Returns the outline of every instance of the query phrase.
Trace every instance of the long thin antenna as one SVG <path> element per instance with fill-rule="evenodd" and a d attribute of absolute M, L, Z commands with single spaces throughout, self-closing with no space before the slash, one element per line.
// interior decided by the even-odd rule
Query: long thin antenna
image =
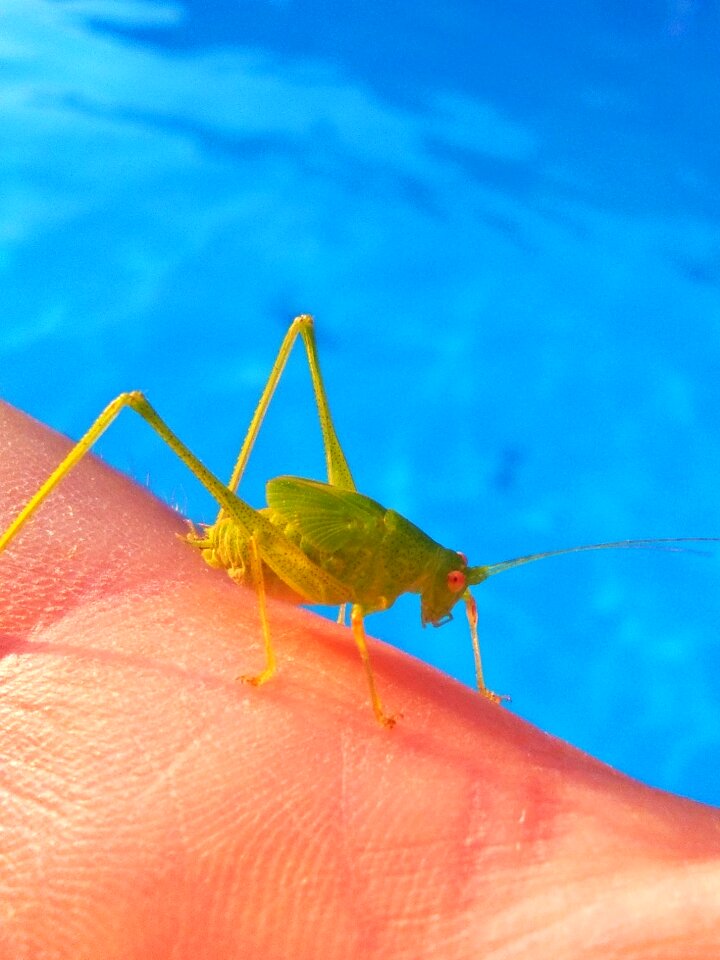
<path fill-rule="evenodd" d="M 707 555 L 707 551 L 695 550 L 679 545 L 689 543 L 720 542 L 720 537 L 688 537 L 684 538 L 670 538 L 627 540 L 606 543 L 587 545 L 532 554 L 494 564 L 487 565 L 481 568 L 487 577 L 518 566 L 546 558 L 584 551 L 607 549 L 625 548 L 638 549 L 658 549 L 673 552 L 693 552 Z"/>

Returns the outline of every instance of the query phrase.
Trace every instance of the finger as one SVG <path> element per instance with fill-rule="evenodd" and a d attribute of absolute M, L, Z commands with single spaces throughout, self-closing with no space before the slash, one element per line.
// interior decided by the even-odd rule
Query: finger
<path fill-rule="evenodd" d="M 456 957 L 500 955 L 510 957 L 677 956 L 718 943 L 719 819 L 715 811 L 643 787 L 535 730 L 462 686 L 390 648 L 374 643 L 371 652 L 384 701 L 404 717 L 391 732 L 373 721 L 362 673 L 350 632 L 295 608 L 271 603 L 270 618 L 280 667 L 274 680 L 258 689 L 235 683 L 236 675 L 263 664 L 255 598 L 206 564 L 174 535 L 184 527 L 177 516 L 121 477 L 89 459 L 80 465 L 0 559 L 1 631 L 4 647 L 0 726 L 3 731 L 0 900 L 7 957 L 320 957 Z M 9 519 L 59 461 L 67 444 L 15 412 L 2 410 L 1 510 Z"/>

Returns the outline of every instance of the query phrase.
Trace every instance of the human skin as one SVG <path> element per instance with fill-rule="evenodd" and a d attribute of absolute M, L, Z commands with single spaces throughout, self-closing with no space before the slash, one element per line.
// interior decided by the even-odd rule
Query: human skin
<path fill-rule="evenodd" d="M 175 535 L 187 529 L 181 518 L 127 479 L 87 457 L 58 488 L 0 559 L 0 960 L 230 960 L 354 960 L 634 958 L 716 958 L 720 953 L 720 812 L 643 786 L 535 728 L 438 672 L 381 643 L 370 644 L 378 684 L 387 709 L 402 714 L 394 730 L 383 729 L 373 720 L 361 665 L 349 631 L 303 610 L 271 602 L 270 616 L 279 665 L 276 677 L 259 689 L 234 679 L 263 665 L 255 596 L 210 567 Z M 67 450 L 67 441 L 4 405 L 0 409 L 0 519 L 8 523 Z"/>

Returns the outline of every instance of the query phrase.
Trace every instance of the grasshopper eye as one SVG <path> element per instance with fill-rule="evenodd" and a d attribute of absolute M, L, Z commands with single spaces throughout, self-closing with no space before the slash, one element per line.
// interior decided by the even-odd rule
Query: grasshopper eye
<path fill-rule="evenodd" d="M 467 566 L 468 561 L 466 555 L 460 551 L 456 551 L 457 554 L 461 560 L 462 564 L 466 566 Z"/>
<path fill-rule="evenodd" d="M 447 585 L 450 591 L 457 593 L 464 589 L 466 585 L 466 578 L 463 572 L 458 570 L 454 570 L 449 572 L 447 576 Z"/>

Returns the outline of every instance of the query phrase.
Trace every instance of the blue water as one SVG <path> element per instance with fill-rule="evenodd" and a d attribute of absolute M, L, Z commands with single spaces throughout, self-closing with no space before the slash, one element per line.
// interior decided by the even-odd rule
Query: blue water
<path fill-rule="evenodd" d="M 720 6 L 716 0 L 444 3 L 350 2 L 338 9 L 319 2 L 160 2 L 5 0 L 0 11 L 0 370 L 4 397 L 75 437 L 119 390 L 141 387 L 184 439 L 217 471 L 227 475 L 275 350 L 293 314 L 313 311 L 337 424 L 361 490 L 407 515 L 437 539 L 483 563 L 533 551 L 629 537 L 720 534 L 720 133 Z M 720 801 L 720 557 L 628 551 L 575 555 L 508 572 L 478 589 L 487 678 L 520 715 L 647 782 L 706 801 Z M 286 472 L 322 477 L 321 450 L 303 364 L 290 365 L 242 491 L 259 504 L 265 478 Z M 103 442 L 102 454 L 197 520 L 213 517 L 212 503 L 142 424 L 128 417 Z M 420 629 L 417 598 L 369 620 L 369 630 L 472 684 L 472 658 L 463 616 L 439 631 Z"/>

